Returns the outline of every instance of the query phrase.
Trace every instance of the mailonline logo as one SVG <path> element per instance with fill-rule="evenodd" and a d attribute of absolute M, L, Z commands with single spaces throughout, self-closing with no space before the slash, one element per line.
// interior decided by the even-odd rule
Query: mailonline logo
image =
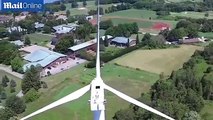
<path fill-rule="evenodd" d="M 41 11 L 43 10 L 44 2 L 44 0 L 0 0 L 1 2 L 1 7 L 0 7 L 1 9 L 0 10 L 3 11 L 7 12 L 8 11 L 33 11 L 31 12 Z"/>

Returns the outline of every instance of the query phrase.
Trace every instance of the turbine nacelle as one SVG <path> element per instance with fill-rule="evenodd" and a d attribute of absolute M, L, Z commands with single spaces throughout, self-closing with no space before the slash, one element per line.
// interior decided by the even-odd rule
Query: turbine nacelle
<path fill-rule="evenodd" d="M 104 103 L 105 105 L 104 92 L 104 84 L 102 79 L 100 78 L 102 77 L 96 77 L 91 83 L 91 90 L 90 88 L 91 92 L 90 103 L 91 111 L 105 110 L 105 106 Z"/>

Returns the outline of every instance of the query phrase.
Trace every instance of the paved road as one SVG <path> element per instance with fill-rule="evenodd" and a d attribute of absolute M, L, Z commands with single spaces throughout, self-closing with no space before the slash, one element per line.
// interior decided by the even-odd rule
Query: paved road
<path fill-rule="evenodd" d="M 23 74 L 22 74 L 15 72 L 12 71 L 11 67 L 10 67 L 0 64 L 0 70 L 2 70 L 12 75 L 21 79 L 23 78 Z"/>

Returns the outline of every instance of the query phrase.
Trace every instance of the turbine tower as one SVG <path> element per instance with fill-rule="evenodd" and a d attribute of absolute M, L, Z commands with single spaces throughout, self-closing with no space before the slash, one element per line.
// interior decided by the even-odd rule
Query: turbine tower
<path fill-rule="evenodd" d="M 97 0 L 97 12 L 98 10 L 97 17 L 97 31 L 98 29 L 97 36 L 97 41 L 96 60 L 96 77 L 92 80 L 90 84 L 68 95 L 52 103 L 29 115 L 25 117 L 20 119 L 21 120 L 25 120 L 29 118 L 39 114 L 53 108 L 68 102 L 75 100 L 79 98 L 89 91 L 91 92 L 90 100 L 90 105 L 91 111 L 92 111 L 94 116 L 94 120 L 105 120 L 105 105 L 104 90 L 107 90 L 113 93 L 119 97 L 131 103 L 147 110 L 165 118 L 170 120 L 174 120 L 174 119 L 152 108 L 142 103 L 137 100 L 130 97 L 121 92 L 120 92 L 113 88 L 109 86 L 104 83 L 101 77 L 100 70 L 100 39 L 99 26 L 100 20 L 99 13 L 100 15 L 99 6 L 99 0 Z"/>

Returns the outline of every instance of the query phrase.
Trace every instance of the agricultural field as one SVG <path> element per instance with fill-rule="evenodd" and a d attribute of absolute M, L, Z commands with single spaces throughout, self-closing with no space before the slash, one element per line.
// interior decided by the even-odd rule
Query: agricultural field
<path fill-rule="evenodd" d="M 171 70 L 176 70 L 182 67 L 183 63 L 187 61 L 193 54 L 195 50 L 202 50 L 203 48 L 204 47 L 185 45 L 183 45 L 179 47 L 181 48 L 162 49 L 152 50 L 140 50 L 134 51 L 121 57 L 114 60 L 111 62 L 124 66 L 132 67 L 133 68 L 137 68 L 151 72 L 159 74 L 162 72 L 163 72 L 167 75 L 168 75 L 173 71 Z"/>
<path fill-rule="evenodd" d="M 30 113 L 70 93 L 89 83 L 95 76 L 95 69 L 85 69 L 82 64 L 74 68 L 52 76 L 43 79 L 48 85 L 48 90 L 43 90 L 42 97 L 33 103 L 28 104 L 28 109 L 23 115 L 29 114 Z M 151 85 L 160 77 L 156 74 L 125 67 L 119 66 L 112 64 L 106 64 L 102 69 L 102 73 L 105 83 L 135 98 L 140 96 L 142 92 L 148 92 Z M 31 119 L 32 120 L 47 120 L 45 119 L 57 120 L 61 119 L 84 120 L 92 119 L 92 111 L 91 113 L 88 102 L 90 94 L 86 94 L 86 95 L 79 99 L 73 102 L 63 105 L 51 110 L 41 114 Z M 106 92 L 106 101 L 107 99 L 106 108 L 106 112 L 107 120 L 111 120 L 115 112 L 121 109 L 121 108 L 125 108 L 129 106 L 129 103 L 122 100 L 111 93 Z"/>
<path fill-rule="evenodd" d="M 29 37 L 32 44 L 38 44 L 36 45 L 46 46 L 47 43 L 50 42 L 51 38 L 52 40 L 53 35 L 48 34 L 48 35 L 40 33 L 33 33 L 31 34 L 27 34 L 28 38 Z"/>

